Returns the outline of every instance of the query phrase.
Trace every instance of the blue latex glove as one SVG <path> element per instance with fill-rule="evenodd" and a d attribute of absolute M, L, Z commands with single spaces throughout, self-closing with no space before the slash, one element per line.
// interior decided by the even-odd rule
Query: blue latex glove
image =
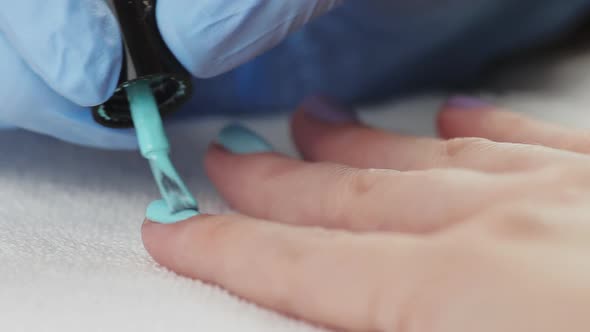
<path fill-rule="evenodd" d="M 487 62 L 518 48 L 528 46 L 561 31 L 590 9 L 590 0 L 555 1 L 551 0 L 464 0 L 436 1 L 380 0 L 350 1 L 295 33 L 288 35 L 315 17 L 336 7 L 338 0 L 256 0 L 222 1 L 159 0 L 157 8 L 158 23 L 164 39 L 174 54 L 196 77 L 205 78 L 226 73 L 209 80 L 195 79 L 195 96 L 183 113 L 268 111 L 291 107 L 308 93 L 327 92 L 350 102 L 401 93 L 415 88 L 451 83 L 470 77 Z M 32 0 L 22 1 L 0 0 L 0 106 L 0 123 L 6 124 L 53 136 L 73 143 L 106 148 L 133 148 L 137 145 L 132 130 L 107 129 L 95 124 L 87 107 L 105 101 L 114 91 L 121 64 L 121 45 L 116 23 L 102 0 Z M 273 47 L 286 38 L 279 46 L 250 62 L 256 56 Z"/>
<path fill-rule="evenodd" d="M 18 1 L 0 0 L 0 57 L 0 123 L 52 136 L 75 143 L 102 147 L 119 146 L 131 147 L 136 143 L 128 131 L 114 131 L 95 125 L 89 112 L 83 107 L 99 103 L 107 98 L 114 89 L 121 64 L 121 48 L 120 37 L 116 24 L 103 1 L 73 0 L 54 0 L 50 1 L 36 0 Z"/>
<path fill-rule="evenodd" d="M 104 102 L 114 91 L 121 68 L 121 42 L 117 24 L 104 0 L 30 0 L 22 1 L 0 0 L 0 122 L 0 126 L 13 126 L 52 136 L 72 143 L 104 148 L 136 148 L 134 131 L 103 128 L 94 122 L 88 107 Z M 207 77 L 235 67 L 276 44 L 290 32 L 338 3 L 336 0 L 260 1 L 213 1 L 159 0 L 157 8 L 158 23 L 172 50 L 196 76 Z"/>

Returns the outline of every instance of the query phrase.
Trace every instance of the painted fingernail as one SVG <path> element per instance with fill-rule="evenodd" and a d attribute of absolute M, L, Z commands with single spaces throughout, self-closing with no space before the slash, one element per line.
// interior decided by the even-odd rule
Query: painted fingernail
<path fill-rule="evenodd" d="M 472 110 L 491 109 L 495 107 L 493 105 L 481 99 L 473 97 L 467 96 L 455 96 L 449 99 L 448 99 L 446 103 L 446 107 L 461 110 Z"/>
<path fill-rule="evenodd" d="M 304 100 L 301 106 L 305 113 L 315 119 L 324 122 L 332 124 L 336 124 L 353 123 L 358 122 L 358 116 L 353 110 L 340 104 L 333 99 L 325 96 L 312 96 Z"/>
<path fill-rule="evenodd" d="M 174 214 L 170 213 L 170 210 L 165 201 L 161 200 L 158 200 L 151 203 L 148 207 L 146 211 L 146 218 L 151 221 L 156 223 L 163 224 L 172 224 L 180 222 L 186 220 L 195 216 L 199 215 L 199 212 L 192 210 L 186 210 L 175 213 Z"/>
<path fill-rule="evenodd" d="M 217 143 L 224 147 L 227 150 L 235 154 L 249 154 L 269 152 L 273 152 L 273 147 L 263 138 L 250 129 L 238 124 L 230 124 L 221 130 L 217 137 Z"/>

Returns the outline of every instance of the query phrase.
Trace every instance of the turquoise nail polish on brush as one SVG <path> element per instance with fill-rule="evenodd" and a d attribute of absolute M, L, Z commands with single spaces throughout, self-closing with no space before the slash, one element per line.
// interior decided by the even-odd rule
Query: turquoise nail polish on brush
<path fill-rule="evenodd" d="M 273 148 L 266 140 L 251 130 L 239 124 L 231 124 L 221 130 L 217 137 L 217 143 L 221 145 L 229 151 L 235 154 L 250 154 L 272 152 Z"/>
<path fill-rule="evenodd" d="M 156 100 L 152 94 L 152 90 L 148 81 L 139 81 L 126 87 L 128 96 L 132 119 L 135 127 L 142 156 L 148 160 L 157 185 L 163 199 L 153 202 L 146 211 L 147 218 L 153 221 L 163 223 L 172 223 L 184 220 L 198 214 L 199 209 L 196 201 L 171 162 L 169 155 L 170 147 L 163 125 Z"/>

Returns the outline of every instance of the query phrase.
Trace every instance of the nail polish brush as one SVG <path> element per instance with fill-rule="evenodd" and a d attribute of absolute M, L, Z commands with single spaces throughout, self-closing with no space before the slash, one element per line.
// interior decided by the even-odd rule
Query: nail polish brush
<path fill-rule="evenodd" d="M 162 118 L 178 109 L 183 103 L 189 99 L 192 87 L 190 75 L 178 61 L 167 47 L 158 30 L 155 13 L 156 0 L 107 0 L 119 23 L 123 37 L 124 54 L 123 63 L 118 85 L 112 97 L 104 103 L 93 108 L 93 117 L 99 124 L 113 128 L 135 128 L 142 156 L 148 160 L 157 185 L 170 215 L 189 210 L 194 212 L 198 211 L 197 203 L 174 167 L 169 157 L 170 147 L 163 125 Z"/>

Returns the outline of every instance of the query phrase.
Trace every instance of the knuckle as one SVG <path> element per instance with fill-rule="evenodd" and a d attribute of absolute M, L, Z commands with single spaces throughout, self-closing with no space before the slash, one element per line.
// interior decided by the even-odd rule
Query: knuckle
<path fill-rule="evenodd" d="M 378 186 L 383 183 L 383 174 L 389 172 L 389 170 L 379 170 L 351 169 L 347 167 L 341 167 L 336 169 L 337 174 L 336 176 L 337 180 L 332 183 L 333 188 L 328 188 L 328 192 L 335 193 L 331 195 L 324 195 L 320 204 L 322 211 L 322 215 L 331 222 L 336 223 L 354 223 L 359 221 L 352 220 L 351 215 L 351 207 L 361 204 L 359 201 L 371 196 Z"/>
<path fill-rule="evenodd" d="M 335 169 L 336 175 L 336 181 L 331 184 L 332 188 L 327 191 L 334 193 L 333 195 L 323 195 L 319 205 L 322 210 L 321 214 L 331 223 L 340 223 L 348 218 L 349 209 L 346 207 L 353 205 L 356 200 L 357 181 L 360 171 L 351 169 L 346 167 L 340 167 Z"/>
<path fill-rule="evenodd" d="M 538 170 L 522 185 L 523 190 L 516 190 L 522 194 L 514 195 L 512 200 L 507 200 L 496 206 L 491 207 L 483 212 L 479 221 L 489 229 L 490 235 L 511 238 L 539 238 L 554 235 L 555 226 L 573 222 L 578 219 L 579 214 L 567 212 L 573 211 L 585 206 L 588 199 L 588 188 L 590 188 L 590 172 L 588 167 L 570 166 L 553 166 Z"/>
<path fill-rule="evenodd" d="M 353 197 L 357 197 L 365 195 L 373 190 L 379 183 L 380 177 L 377 172 L 370 170 L 357 170 L 359 171 L 352 172 L 349 178 L 349 190 Z"/>
<path fill-rule="evenodd" d="M 343 177 L 345 190 L 343 191 L 350 202 L 355 202 L 366 197 L 375 197 L 375 192 L 381 191 L 384 185 L 391 183 L 392 177 L 398 174 L 398 171 L 385 169 L 360 169 L 356 170 L 350 171 Z"/>

